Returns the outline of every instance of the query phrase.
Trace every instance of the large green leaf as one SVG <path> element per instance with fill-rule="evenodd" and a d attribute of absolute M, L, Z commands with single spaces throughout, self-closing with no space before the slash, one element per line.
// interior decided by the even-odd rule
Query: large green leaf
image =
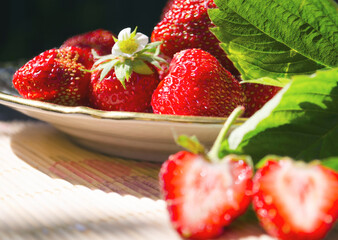
<path fill-rule="evenodd" d="M 274 1 L 238 0 L 214 0 L 218 7 L 217 9 L 209 9 L 209 15 L 211 19 L 217 27 L 211 29 L 218 39 L 222 42 L 221 45 L 230 58 L 241 73 L 243 79 L 254 79 L 264 77 L 279 78 L 277 77 L 287 78 L 293 75 L 312 73 L 319 69 L 337 66 L 338 38 L 337 17 L 336 6 L 334 2 L 329 0 L 286 0 Z"/>
<path fill-rule="evenodd" d="M 245 154 L 251 155 L 254 161 L 256 161 L 269 154 L 273 154 L 283 156 L 289 156 L 295 159 L 309 160 L 318 159 L 322 159 L 334 156 L 338 156 L 338 68 L 328 70 L 321 70 L 310 76 L 301 75 L 299 76 L 294 76 L 292 82 L 284 88 L 260 110 L 239 127 L 230 134 L 227 144 L 231 150 L 235 150 Z"/>

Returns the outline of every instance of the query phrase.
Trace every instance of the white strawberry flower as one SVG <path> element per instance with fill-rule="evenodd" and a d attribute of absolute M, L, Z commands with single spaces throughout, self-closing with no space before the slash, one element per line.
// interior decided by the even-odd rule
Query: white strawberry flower
<path fill-rule="evenodd" d="M 124 88 L 125 86 L 125 81 L 128 81 L 132 73 L 135 72 L 139 74 L 147 75 L 153 73 L 153 69 L 148 66 L 148 63 L 161 69 L 160 62 L 167 63 L 163 58 L 159 57 L 160 51 L 160 46 L 162 42 L 155 42 L 149 43 L 149 38 L 144 34 L 136 32 L 137 28 L 131 33 L 131 28 L 124 28 L 118 35 L 118 39 L 114 38 L 115 43 L 112 49 L 112 53 L 107 55 L 101 56 L 98 55 L 95 50 L 92 50 L 93 57 L 96 60 L 92 68 L 92 71 L 101 70 L 100 79 L 101 80 L 114 68 L 116 76 L 121 82 Z"/>
<path fill-rule="evenodd" d="M 144 49 L 148 43 L 149 42 L 149 38 L 145 35 L 141 33 L 136 32 L 137 28 L 132 32 L 131 33 L 131 28 L 125 28 L 118 34 L 118 38 L 116 39 L 115 37 L 115 42 L 116 42 L 112 49 L 112 55 L 117 56 L 121 56 L 130 58 L 131 57 L 136 53 Z"/>

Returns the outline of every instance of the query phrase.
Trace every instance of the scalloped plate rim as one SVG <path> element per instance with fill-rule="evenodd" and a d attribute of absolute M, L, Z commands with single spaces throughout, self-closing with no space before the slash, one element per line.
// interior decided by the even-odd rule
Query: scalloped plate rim
<path fill-rule="evenodd" d="M 83 106 L 74 106 L 76 107 L 58 105 L 56 104 L 35 100 L 27 99 L 0 91 L 0 103 L 7 106 L 12 107 L 11 104 L 19 105 L 32 108 L 38 109 L 44 111 L 48 111 L 56 113 L 65 114 L 76 114 L 96 118 L 118 120 L 129 120 L 152 121 L 161 121 L 172 122 L 187 123 L 210 124 L 223 124 L 227 118 L 216 117 L 194 116 L 172 115 L 165 115 L 150 113 L 131 112 L 123 111 L 107 111 L 95 109 L 89 107 Z M 235 122 L 239 123 L 243 123 L 247 118 L 240 118 Z"/>

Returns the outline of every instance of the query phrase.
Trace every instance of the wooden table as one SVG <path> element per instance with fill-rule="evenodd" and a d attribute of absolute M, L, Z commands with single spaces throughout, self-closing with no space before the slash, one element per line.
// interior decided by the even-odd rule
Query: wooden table
<path fill-rule="evenodd" d="M 64 135 L 46 123 L 34 122 L 16 121 L 18 122 L 0 122 L 0 239 L 55 239 L 59 240 L 74 239 L 120 239 L 160 240 L 171 239 L 181 239 L 171 227 L 165 207 L 165 203 L 161 200 L 158 182 L 158 172 L 160 167 L 159 163 L 142 162 L 105 156 L 79 147 Z M 255 218 L 243 218 L 236 221 L 232 226 L 227 228 L 220 239 L 234 240 L 241 239 L 271 239 L 259 226 Z M 326 239 L 338 239 L 338 231 L 336 227 Z"/>

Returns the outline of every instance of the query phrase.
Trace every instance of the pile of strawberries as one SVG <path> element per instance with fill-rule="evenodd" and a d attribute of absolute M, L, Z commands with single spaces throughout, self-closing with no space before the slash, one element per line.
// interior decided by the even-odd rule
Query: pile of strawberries
<path fill-rule="evenodd" d="M 214 26 L 207 15 L 207 9 L 217 7 L 212 0 L 195 0 L 181 1 L 169 1 L 161 16 L 161 20 L 154 29 L 151 38 L 151 43 L 147 44 L 149 39 L 141 33 L 125 29 L 116 38 L 111 32 L 101 29 L 78 35 L 66 40 L 60 47 L 46 51 L 31 60 L 16 72 L 13 78 L 13 84 L 20 94 L 26 98 L 70 106 L 76 106 L 81 105 L 108 111 L 121 111 L 146 112 L 163 114 L 227 117 L 236 106 L 245 104 L 246 110 L 244 116 L 250 116 L 259 109 L 270 99 L 275 95 L 280 88 L 255 84 L 240 84 L 240 77 L 237 70 L 220 47 L 218 39 L 208 29 Z"/>
<path fill-rule="evenodd" d="M 26 98 L 70 106 L 80 105 L 108 111 L 126 111 L 181 115 L 228 117 L 240 105 L 245 105 L 244 116 L 250 117 L 278 92 L 281 88 L 254 84 L 240 84 L 241 80 L 237 70 L 220 47 L 219 42 L 209 29 L 214 26 L 207 15 L 207 9 L 216 7 L 213 0 L 169 0 L 159 22 L 153 30 L 150 44 L 148 37 L 129 28 L 122 30 L 116 38 L 111 32 L 101 29 L 75 36 L 67 40 L 58 48 L 45 51 L 28 62 L 16 72 L 13 78 L 13 84 L 20 94 Z M 249 157 L 232 155 L 219 158 L 219 141 L 208 154 L 196 140 L 183 138 L 181 144 L 188 147 L 190 151 L 182 151 L 170 156 L 162 166 L 160 174 L 160 180 L 163 196 L 166 201 L 173 226 L 183 237 L 201 239 L 218 236 L 234 219 L 244 213 L 251 203 L 264 229 L 273 236 L 283 239 L 322 239 L 336 221 L 338 213 L 338 173 L 317 163 L 306 164 L 294 161 L 288 158 L 269 157 L 255 173 Z"/>

